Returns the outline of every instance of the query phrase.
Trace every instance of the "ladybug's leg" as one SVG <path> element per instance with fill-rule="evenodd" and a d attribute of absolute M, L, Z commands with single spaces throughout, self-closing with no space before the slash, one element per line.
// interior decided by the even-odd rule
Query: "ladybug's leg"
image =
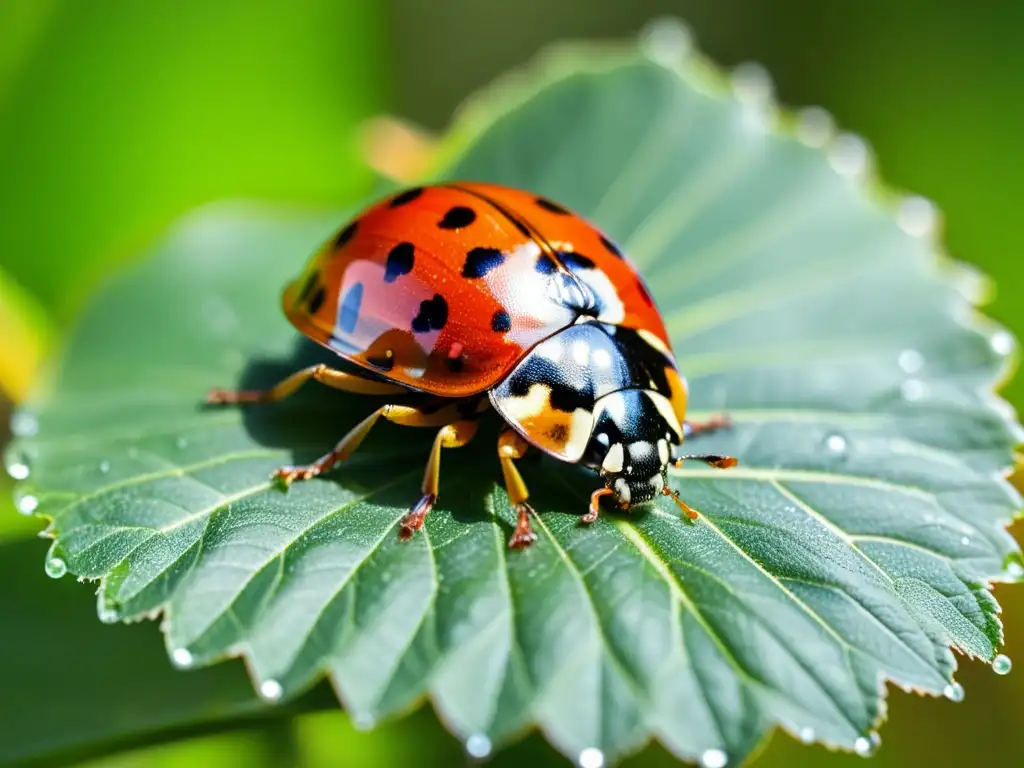
<path fill-rule="evenodd" d="M 422 487 L 423 496 L 401 521 L 400 536 L 404 539 L 410 538 L 414 533 L 422 528 L 426 517 L 436 502 L 439 491 L 439 476 L 440 458 L 442 449 L 460 447 L 468 443 L 477 432 L 478 422 L 474 420 L 461 420 L 446 425 L 440 429 L 434 441 L 431 453 L 426 466 Z"/>
<path fill-rule="evenodd" d="M 400 424 L 412 426 L 441 426 L 453 420 L 448 408 L 432 413 L 426 413 L 416 408 L 407 406 L 387 405 L 376 410 L 349 431 L 337 444 L 334 449 L 309 465 L 280 467 L 273 477 L 286 486 L 295 480 L 306 480 L 322 474 L 332 469 L 335 465 L 351 456 L 360 445 L 376 422 L 381 418 Z"/>
<path fill-rule="evenodd" d="M 702 422 L 698 422 L 684 421 L 683 426 L 684 439 L 701 434 L 706 434 L 722 430 L 732 428 L 732 423 L 728 417 L 724 416 L 714 416 Z"/>
<path fill-rule="evenodd" d="M 289 376 L 268 390 L 247 390 L 237 391 L 222 389 L 214 389 L 209 392 L 206 399 L 206 404 L 253 404 L 274 402 L 288 397 L 311 379 L 332 387 L 353 393 L 373 395 L 388 394 L 395 394 L 408 391 L 399 385 L 374 380 L 332 369 L 322 363 L 301 370 Z"/>
<path fill-rule="evenodd" d="M 677 457 L 672 461 L 672 465 L 677 468 L 682 467 L 685 461 L 690 460 L 699 461 L 720 469 L 728 469 L 736 466 L 738 462 L 736 457 L 706 454 L 698 455 L 685 455 Z"/>
<path fill-rule="evenodd" d="M 517 523 L 513 534 L 509 541 L 509 547 L 517 549 L 525 548 L 534 542 L 537 538 L 530 525 L 530 518 L 534 513 L 533 509 L 526 503 L 529 495 L 527 487 L 514 463 L 516 459 L 522 458 L 528 448 L 528 443 L 516 432 L 508 430 L 501 432 L 498 442 L 498 452 L 507 492 L 517 514 Z"/>

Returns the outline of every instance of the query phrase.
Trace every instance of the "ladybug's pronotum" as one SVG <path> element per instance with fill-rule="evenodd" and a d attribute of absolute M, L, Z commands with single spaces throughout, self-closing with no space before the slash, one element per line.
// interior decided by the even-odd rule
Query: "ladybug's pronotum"
<path fill-rule="evenodd" d="M 509 497 L 519 518 L 509 546 L 521 547 L 533 542 L 527 488 L 514 463 L 532 445 L 559 459 L 597 469 L 604 486 L 593 492 L 584 523 L 596 521 L 601 497 L 612 496 L 623 509 L 668 494 L 691 519 L 698 515 L 666 484 L 667 467 L 692 458 L 723 469 L 736 464 L 730 456 L 674 454 L 686 435 L 724 426 L 722 418 L 703 424 L 686 423 L 687 386 L 676 366 L 662 319 L 638 273 L 615 244 L 586 221 L 556 203 L 524 191 L 477 183 L 449 183 L 407 190 L 364 211 L 312 257 L 303 275 L 284 291 L 284 312 L 299 331 L 357 366 L 360 373 L 342 372 L 321 364 L 299 371 L 267 391 L 212 391 L 208 403 L 266 403 L 286 397 L 309 379 L 349 392 L 384 396 L 416 391 L 432 396 L 429 406 L 385 404 L 347 433 L 332 451 L 308 466 L 282 467 L 274 476 L 284 483 L 318 476 L 352 454 L 380 417 L 402 425 L 439 428 L 426 468 L 421 497 L 400 523 L 405 537 L 421 528 L 438 495 L 441 449 L 465 446 L 475 435 L 480 414 L 492 406 L 506 423 L 496 447 Z"/>

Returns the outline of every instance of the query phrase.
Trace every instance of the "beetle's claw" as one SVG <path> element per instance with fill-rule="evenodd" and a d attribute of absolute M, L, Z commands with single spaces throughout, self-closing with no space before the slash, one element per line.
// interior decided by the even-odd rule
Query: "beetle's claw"
<path fill-rule="evenodd" d="M 408 513 L 403 517 L 400 523 L 399 536 L 401 540 L 409 540 L 418 531 L 422 528 L 427 514 L 433 509 L 437 498 L 435 494 L 424 494 Z"/>
<path fill-rule="evenodd" d="M 533 544 L 537 539 L 537 535 L 532 529 L 530 522 L 530 517 L 535 514 L 532 508 L 524 502 L 516 505 L 517 517 L 517 524 L 512 536 L 509 541 L 508 546 L 512 549 L 523 549 Z"/>
<path fill-rule="evenodd" d="M 317 468 L 313 466 L 292 467 L 285 466 L 278 469 L 272 474 L 272 480 L 286 491 L 294 480 L 307 480 L 317 476 L 319 472 Z"/>

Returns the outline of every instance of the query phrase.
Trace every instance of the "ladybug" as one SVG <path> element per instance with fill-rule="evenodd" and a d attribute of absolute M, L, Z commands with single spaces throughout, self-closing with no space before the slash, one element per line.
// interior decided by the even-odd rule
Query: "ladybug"
<path fill-rule="evenodd" d="M 593 492 L 583 523 L 595 522 L 602 497 L 613 497 L 623 510 L 666 494 L 693 520 L 698 516 L 667 484 L 667 468 L 692 458 L 722 469 L 736 465 L 731 456 L 675 454 L 686 435 L 728 426 L 721 417 L 700 425 L 686 422 L 687 386 L 677 368 L 663 322 L 642 279 L 617 245 L 588 222 L 553 201 L 524 191 L 483 183 L 454 182 L 408 189 L 370 207 L 350 222 L 312 257 L 303 274 L 283 291 L 283 312 L 299 331 L 351 363 L 355 374 L 317 365 L 301 370 L 266 391 L 211 391 L 209 404 L 267 403 L 285 398 L 310 379 L 348 392 L 396 396 L 410 391 L 429 394 L 429 405 L 384 404 L 344 436 L 331 452 L 309 465 L 281 467 L 274 475 L 283 485 L 322 474 L 352 454 L 378 420 L 439 429 L 427 462 L 421 497 L 399 524 L 403 539 L 420 529 L 438 497 L 441 449 L 464 446 L 474 437 L 481 414 L 492 407 L 505 422 L 496 447 L 508 495 L 517 512 L 517 525 L 508 545 L 519 549 L 534 541 L 528 490 L 514 463 L 532 446 L 556 458 L 597 470 L 604 486 Z"/>

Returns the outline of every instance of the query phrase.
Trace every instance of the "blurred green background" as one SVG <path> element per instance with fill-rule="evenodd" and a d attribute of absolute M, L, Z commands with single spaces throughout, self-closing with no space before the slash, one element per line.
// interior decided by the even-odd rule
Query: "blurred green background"
<path fill-rule="evenodd" d="M 630 0 L 299 0 L 291 4 L 259 0 L 0 0 L 0 424 L 31 384 L 43 355 L 59 348 L 61 334 L 96 283 L 190 209 L 222 198 L 257 198 L 305 207 L 341 207 L 369 191 L 374 176 L 362 161 L 366 119 L 386 112 L 439 132 L 461 99 L 554 40 L 631 37 L 654 16 L 675 15 L 689 22 L 703 51 L 726 67 L 752 59 L 767 65 L 784 103 L 822 105 L 874 146 L 886 181 L 934 199 L 945 213 L 949 251 L 979 266 L 999 287 L 988 312 L 1024 337 L 1024 235 L 1016 205 L 1024 198 L 1020 138 L 1024 133 L 1024 6 L 1013 0 Z M 0 480 L 0 737 L 0 762 L 107 766 L 298 765 L 463 765 L 461 747 L 438 727 L 429 709 L 370 734 L 354 730 L 321 687 L 281 715 L 254 703 L 240 663 L 188 674 L 172 671 L 155 624 L 108 627 L 97 623 L 90 588 L 45 578 L 37 524 L 13 513 Z M 1024 751 L 1021 673 L 998 679 L 985 666 L 967 663 L 959 676 L 968 693 L 961 705 L 893 691 L 878 766 L 1015 763 Z M 779 734 L 757 761 L 758 766 L 851 764 L 861 759 L 803 747 Z M 1000 588 L 1011 656 L 1024 658 L 1024 594 Z M 499 765 L 563 763 L 539 737 L 532 736 L 494 761 Z M 17 706 L 39 714 L 36 731 L 5 732 L 3 711 Z M 630 762 L 637 767 L 674 764 L 655 746 Z M 1004 390 L 1016 407 L 1024 406 L 1024 379 Z M 187 725 L 211 711 L 223 717 L 200 728 Z"/>

